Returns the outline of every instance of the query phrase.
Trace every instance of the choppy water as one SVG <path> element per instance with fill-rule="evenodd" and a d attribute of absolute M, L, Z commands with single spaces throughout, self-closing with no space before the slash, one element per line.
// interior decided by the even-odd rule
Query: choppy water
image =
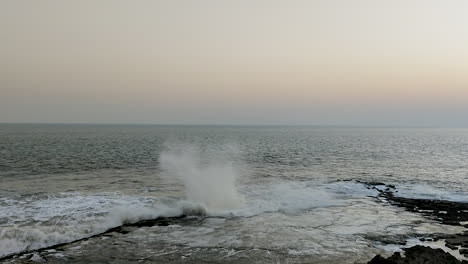
<path fill-rule="evenodd" d="M 260 127 L 98 125 L 0 125 L 0 256 L 88 237 L 124 223 L 164 216 L 177 216 L 190 211 L 203 211 L 209 216 L 201 222 L 139 229 L 125 236 L 125 240 L 133 243 L 122 244 L 118 251 L 145 257 L 169 255 L 174 259 L 195 258 L 217 260 L 267 259 L 271 261 L 284 259 L 347 263 L 363 262 L 374 254 L 394 250 L 396 246 L 383 243 L 375 237 L 396 236 L 408 238 L 435 232 L 458 232 L 458 228 L 442 226 L 419 216 L 379 202 L 376 193 L 358 182 L 345 180 L 379 181 L 396 185 L 399 196 L 468 201 L 468 129 L 386 128 Z M 93 241 L 93 248 L 106 247 L 107 240 Z M 81 256 L 97 253 L 89 249 L 80 251 Z M 123 241 L 116 238 L 112 243 L 116 245 Z"/>

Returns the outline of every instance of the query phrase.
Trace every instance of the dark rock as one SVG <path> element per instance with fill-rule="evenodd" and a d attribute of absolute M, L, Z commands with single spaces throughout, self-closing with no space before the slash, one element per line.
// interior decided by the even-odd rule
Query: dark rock
<path fill-rule="evenodd" d="M 369 189 L 374 189 L 379 191 L 379 196 L 385 198 L 391 205 L 402 207 L 411 212 L 417 212 L 425 216 L 447 225 L 462 226 L 459 222 L 468 222 L 468 203 L 464 202 L 458 202 L 443 200 L 422 199 L 398 197 L 393 194 L 397 192 L 394 185 L 387 185 L 381 182 L 372 182 L 356 181 L 365 185 Z M 383 190 L 374 186 L 383 186 L 387 187 Z"/>
<path fill-rule="evenodd" d="M 379 255 L 378 255 L 376 256 L 372 259 L 372 260 L 367 263 L 370 264 L 393 264 L 396 263 L 390 260 L 386 259 Z"/>
<path fill-rule="evenodd" d="M 447 247 L 453 250 L 458 250 L 458 246 L 450 244 L 446 244 L 446 248 Z"/>
<path fill-rule="evenodd" d="M 451 236 L 446 238 L 445 243 L 446 241 L 446 246 L 452 249 L 457 249 L 460 247 L 468 247 L 468 237 L 467 237 L 463 235 L 453 235 Z"/>
<path fill-rule="evenodd" d="M 372 186 L 381 186 L 385 185 L 385 183 L 379 182 L 368 182 L 365 184 Z"/>
<path fill-rule="evenodd" d="M 413 246 L 413 247 L 405 249 L 405 257 L 402 257 L 398 252 L 393 254 L 392 256 L 386 259 L 378 255 L 371 260 L 368 264 L 443 264 L 458 264 L 463 263 L 450 254 L 446 252 L 441 249 L 433 249 L 429 247 L 419 246 Z"/>
<path fill-rule="evenodd" d="M 421 213 L 423 215 L 447 225 L 461 226 L 460 222 L 468 221 L 468 203 L 441 200 L 421 199 L 397 197 L 393 194 L 397 192 L 386 189 L 380 192 L 380 196 L 383 197 L 393 205 L 405 208 L 408 211 Z M 374 183 L 368 183 L 369 187 L 375 186 Z"/>
<path fill-rule="evenodd" d="M 417 213 L 446 225 L 461 226 L 460 222 L 468 221 L 468 203 L 441 200 L 421 199 L 398 197 L 394 194 L 398 192 L 393 185 L 387 185 L 377 182 L 361 182 L 371 189 L 378 189 L 380 198 L 386 198 L 379 201 L 391 203 L 391 205 L 401 207 L 408 211 Z M 409 264 L 417 264 L 422 263 L 429 264 L 444 263 L 448 264 L 453 263 L 468 263 L 467 261 L 460 261 L 450 254 L 445 252 L 441 249 L 432 249 L 428 247 L 416 246 L 405 250 L 405 257 L 401 257 L 401 255 L 396 253 L 390 257 L 386 259 L 378 255 L 368 263 L 375 264 L 398 264 L 402 263 Z M 436 241 L 444 239 L 448 248 L 455 250 L 459 250 L 460 254 L 468 255 L 468 230 L 462 233 L 454 235 L 438 234 L 431 235 L 431 238 L 422 238 L 421 241 Z M 385 185 L 385 189 L 374 187 L 378 185 Z"/>

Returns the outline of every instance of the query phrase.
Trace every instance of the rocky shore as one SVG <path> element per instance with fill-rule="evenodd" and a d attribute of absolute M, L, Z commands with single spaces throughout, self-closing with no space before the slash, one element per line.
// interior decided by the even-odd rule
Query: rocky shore
<path fill-rule="evenodd" d="M 378 255 L 368 262 L 368 264 L 461 264 L 459 263 L 467 264 L 468 262 L 464 260 L 461 261 L 456 258 L 450 254 L 446 252 L 441 249 L 435 249 L 428 247 L 418 245 L 404 250 L 405 256 L 403 256 L 398 252 L 394 253 L 390 258 L 384 258 Z"/>
<path fill-rule="evenodd" d="M 395 196 L 396 191 L 395 186 L 386 184 L 379 182 L 361 182 L 369 189 L 377 190 L 382 201 L 388 202 L 392 205 L 404 208 L 409 211 L 417 213 L 445 225 L 462 226 L 467 229 L 462 233 L 453 235 L 439 234 L 433 234 L 429 237 L 419 238 L 423 242 L 427 241 L 434 242 L 440 241 L 446 247 L 459 253 L 458 255 L 468 259 L 468 203 L 439 200 L 407 198 Z M 468 260 L 460 260 L 440 248 L 434 248 L 417 245 L 404 250 L 404 257 L 398 251 L 388 258 L 384 258 L 379 255 L 373 258 L 368 264 L 417 264 L 421 263 L 430 264 L 437 264 L 441 263 L 448 264 L 464 263 L 468 264 Z"/>
<path fill-rule="evenodd" d="M 404 247 L 403 252 L 397 252 L 386 258 L 380 255 L 373 256 L 381 251 L 377 249 L 356 263 L 381 264 L 468 264 L 468 244 L 468 203 L 438 200 L 407 198 L 399 197 L 395 186 L 378 182 L 367 182 L 357 181 L 371 190 L 377 190 L 379 194 L 376 199 L 387 206 L 392 207 L 400 207 L 402 211 L 407 211 L 421 215 L 442 225 L 459 227 L 466 230 L 458 234 L 446 234 L 438 233 L 422 235 L 418 238 L 422 245 L 407 246 L 408 236 L 388 236 L 382 235 L 374 236 L 370 233 L 366 239 L 388 245 L 396 245 Z M 65 259 L 63 252 L 73 253 L 68 256 L 66 261 L 70 263 L 101 263 L 105 262 L 120 263 L 133 263 L 143 261 L 142 263 L 186 263 L 184 259 L 178 252 L 184 251 L 184 244 L 152 244 L 147 248 L 140 248 L 141 252 L 151 249 L 145 256 L 154 256 L 143 260 L 138 252 L 134 252 L 136 247 L 129 244 L 138 242 L 138 240 L 127 238 L 133 233 L 141 232 L 152 227 L 189 226 L 200 226 L 205 219 L 204 215 L 191 215 L 140 221 L 110 229 L 103 233 L 70 243 L 56 245 L 38 250 L 25 251 L 21 253 L 0 258 L 0 263 L 63 263 Z M 222 260 L 221 248 L 198 248 L 190 253 L 191 263 L 243 263 L 255 261 L 255 263 L 274 263 L 286 256 L 282 253 L 265 248 L 237 248 L 238 253 L 242 251 L 245 256 L 236 258 L 229 262 L 227 258 Z M 293 263 L 310 263 L 310 257 L 303 256 L 303 259 L 295 258 Z M 444 249 L 432 247 L 435 243 Z M 329 263 L 337 264 L 342 262 L 338 260 Z M 108 250 L 101 252 L 100 246 Z M 87 255 L 81 252 L 94 252 Z"/>

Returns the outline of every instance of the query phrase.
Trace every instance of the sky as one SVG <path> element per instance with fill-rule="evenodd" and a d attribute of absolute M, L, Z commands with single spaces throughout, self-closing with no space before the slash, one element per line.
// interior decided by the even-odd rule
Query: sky
<path fill-rule="evenodd" d="M 405 126 L 468 127 L 468 0 L 193 0 L 40 0 L 1 0 L 0 5 L 0 122 L 207 124 Z"/>

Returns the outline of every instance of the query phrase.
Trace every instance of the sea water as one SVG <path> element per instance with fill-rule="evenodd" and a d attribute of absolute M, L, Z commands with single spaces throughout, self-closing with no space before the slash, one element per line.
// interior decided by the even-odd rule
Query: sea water
<path fill-rule="evenodd" d="M 421 216 L 380 202 L 377 191 L 368 188 L 359 181 L 383 182 L 395 185 L 399 196 L 468 202 L 468 129 L 313 127 L 111 125 L 65 125 L 1 124 L 0 129 L 0 257 L 74 241 L 101 233 L 111 228 L 140 220 L 185 215 L 203 218 L 199 221 L 187 221 L 165 227 L 138 228 L 123 237 L 89 240 L 93 247 L 61 253 L 65 261 L 68 254 L 84 259 L 99 255 L 124 259 L 129 256 L 144 259 L 182 261 L 190 258 L 239 263 L 252 258 L 257 262 L 306 261 L 313 263 L 351 263 L 368 260 L 375 254 L 390 253 L 400 249 L 396 245 L 383 243 L 385 237 L 410 240 L 426 234 L 460 232 L 458 227 L 443 226 Z"/>

